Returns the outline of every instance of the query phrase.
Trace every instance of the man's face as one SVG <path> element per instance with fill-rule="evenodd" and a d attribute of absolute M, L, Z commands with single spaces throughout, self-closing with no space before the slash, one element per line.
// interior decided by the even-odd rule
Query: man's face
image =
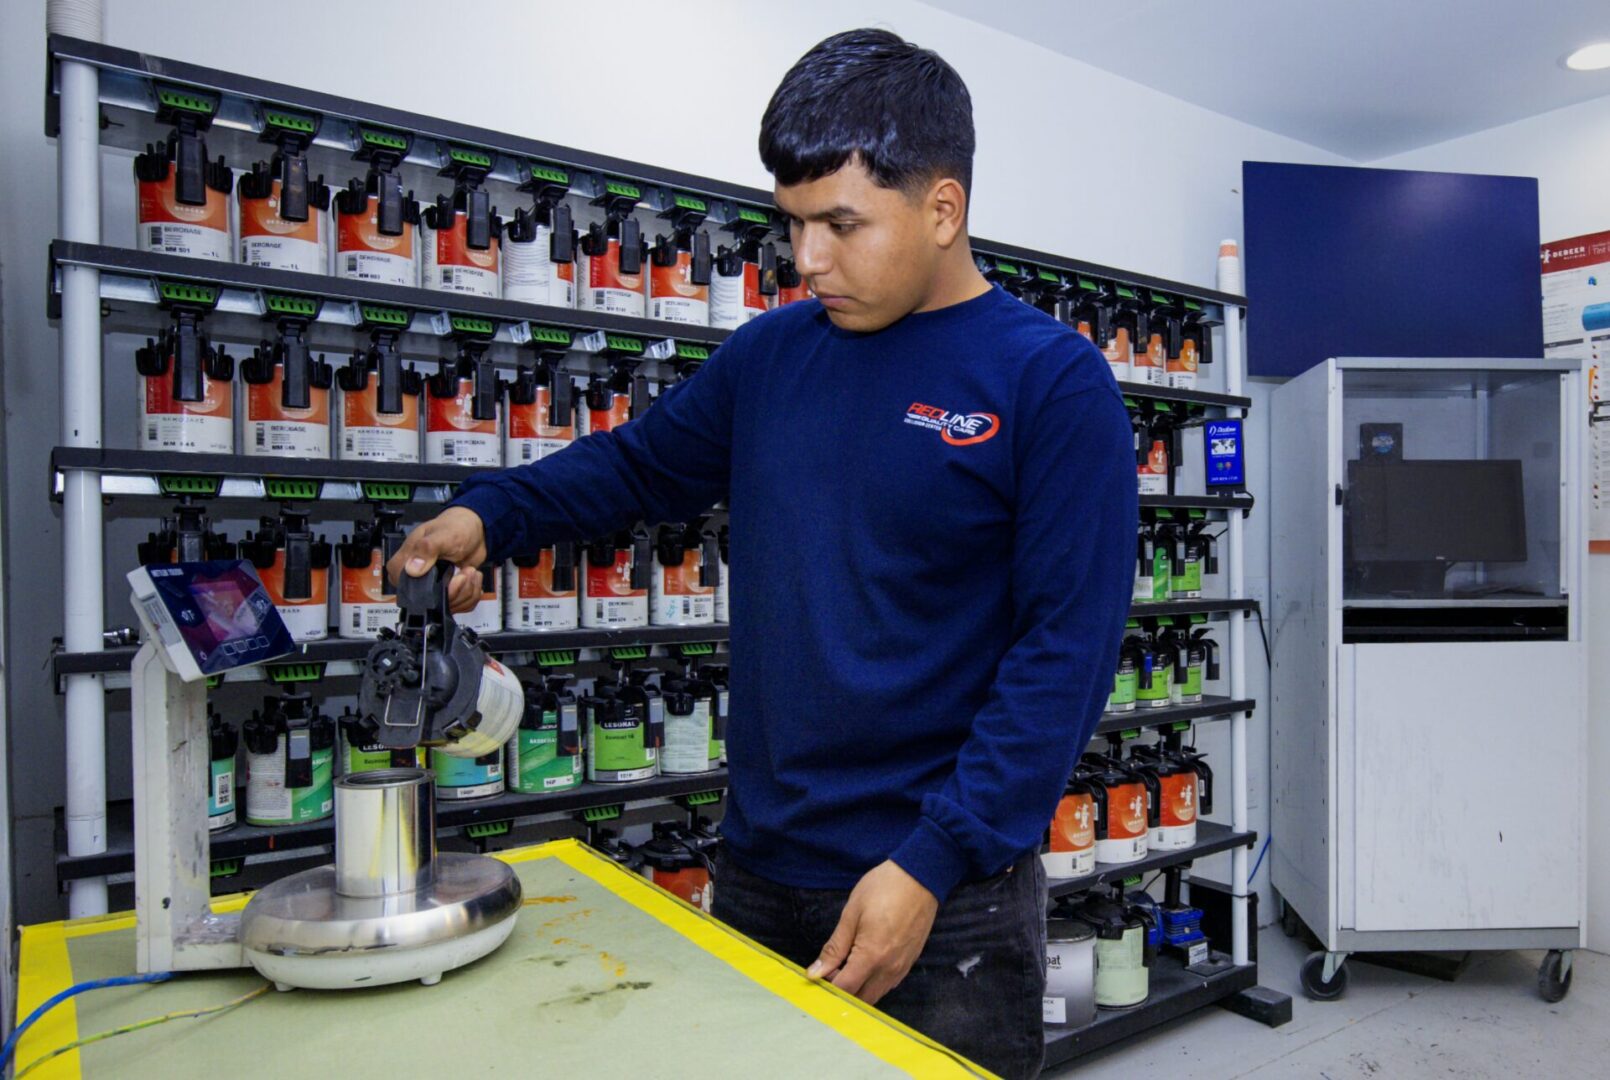
<path fill-rule="evenodd" d="M 879 331 L 918 309 L 930 290 L 945 249 L 941 245 L 941 225 L 930 191 L 915 195 L 878 185 L 856 158 L 835 173 L 799 184 L 774 187 L 776 206 L 789 217 L 791 242 L 798 270 L 838 327 L 859 332 Z"/>

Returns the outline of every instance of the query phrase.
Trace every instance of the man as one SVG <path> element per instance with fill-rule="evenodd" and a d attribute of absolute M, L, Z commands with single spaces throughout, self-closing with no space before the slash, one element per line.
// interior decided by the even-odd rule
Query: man
<path fill-rule="evenodd" d="M 973 265 L 965 226 L 975 137 L 966 85 L 940 57 L 880 30 L 854 30 L 822 41 L 786 74 L 763 118 L 760 146 L 801 272 L 818 299 L 771 311 L 736 331 L 693 378 L 666 390 L 640 420 L 581 440 L 548 460 L 471 479 L 446 511 L 411 534 L 391 566 L 418 575 L 439 557 L 460 565 L 451 594 L 460 611 L 480 596 L 476 566 L 552 543 L 607 534 L 634 522 L 686 522 L 725 497 L 730 507 L 732 580 L 730 788 L 714 913 L 749 936 L 1003 1076 L 1034 1076 L 1041 1065 L 1045 881 L 1036 850 L 1062 789 L 1105 704 L 1130 597 L 1137 504 L 1132 438 L 1123 402 L 1101 353 L 1071 330 L 987 283 Z"/>

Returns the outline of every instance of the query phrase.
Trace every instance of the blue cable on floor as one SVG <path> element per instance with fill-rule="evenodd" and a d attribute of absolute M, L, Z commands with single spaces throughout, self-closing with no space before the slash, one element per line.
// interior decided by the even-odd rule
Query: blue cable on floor
<path fill-rule="evenodd" d="M 0 1071 L 4 1069 L 10 1061 L 23 1034 L 47 1012 L 67 999 L 87 991 L 105 988 L 163 982 L 173 978 L 173 972 L 160 972 L 138 975 L 122 976 L 80 983 L 57 993 L 33 1010 L 13 1031 L 0 1050 Z"/>
<path fill-rule="evenodd" d="M 1268 850 L 1273 835 L 1266 837 L 1251 871 L 1248 876 L 1246 884 L 1250 886 L 1254 879 Z"/>

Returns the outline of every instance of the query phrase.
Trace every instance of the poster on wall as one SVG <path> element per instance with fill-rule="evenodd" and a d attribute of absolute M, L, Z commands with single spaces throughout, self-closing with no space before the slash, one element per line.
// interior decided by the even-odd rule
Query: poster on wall
<path fill-rule="evenodd" d="M 1589 426 L 1591 470 L 1590 551 L 1610 555 L 1610 230 L 1543 244 L 1540 251 L 1545 356 L 1580 359 L 1589 370 L 1590 406 Z"/>

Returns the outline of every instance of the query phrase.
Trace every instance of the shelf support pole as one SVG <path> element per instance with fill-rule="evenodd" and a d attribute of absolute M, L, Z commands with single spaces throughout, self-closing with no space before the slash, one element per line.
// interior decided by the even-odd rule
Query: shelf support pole
<path fill-rule="evenodd" d="M 1249 850 L 1242 845 L 1231 851 L 1232 959 L 1236 965 L 1249 963 L 1249 906 L 1248 893 Z M 1238 710 L 1231 717 L 1231 776 L 1232 827 L 1238 832 L 1249 832 L 1247 749 L 1248 721 L 1246 713 Z M 1224 312 L 1226 393 L 1242 396 L 1244 364 L 1241 340 L 1242 308 L 1225 306 Z M 1229 691 L 1232 699 L 1244 699 L 1247 695 L 1245 631 L 1248 611 L 1231 612 L 1229 623 Z M 1245 599 L 1245 527 L 1242 513 L 1227 513 L 1229 598 Z M 1240 407 L 1225 410 L 1228 417 L 1237 418 L 1245 413 Z"/>

